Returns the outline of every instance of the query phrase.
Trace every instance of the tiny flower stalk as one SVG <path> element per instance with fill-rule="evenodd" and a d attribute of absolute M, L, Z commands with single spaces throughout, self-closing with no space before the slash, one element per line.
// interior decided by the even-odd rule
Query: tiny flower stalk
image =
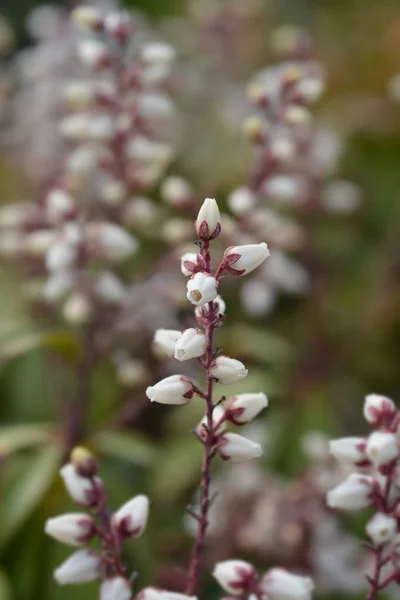
<path fill-rule="evenodd" d="M 203 392 L 184 376 L 173 375 L 149 387 L 146 393 L 150 400 L 165 404 L 186 404 L 195 394 L 205 401 L 205 416 L 195 430 L 195 434 L 204 447 L 200 490 L 200 508 L 196 518 L 198 526 L 187 578 L 186 595 L 191 596 L 197 592 L 201 571 L 210 504 L 210 474 L 212 460 L 218 453 L 223 460 L 242 461 L 259 457 L 262 452 L 260 445 L 244 437 L 226 431 L 228 422 L 241 425 L 255 417 L 268 403 L 265 394 L 246 394 L 229 399 L 225 405 L 213 399 L 215 385 L 230 385 L 247 377 L 247 369 L 243 363 L 227 356 L 219 356 L 214 349 L 214 331 L 223 324 L 225 317 L 225 303 L 218 294 L 220 282 L 224 271 L 240 276 L 257 268 L 269 255 L 268 245 L 264 243 L 228 249 L 218 267 L 213 271 L 209 243 L 221 233 L 221 217 L 217 202 L 207 197 L 200 209 L 195 224 L 195 230 L 199 239 L 199 254 L 187 253 L 181 257 L 181 271 L 187 278 L 187 299 L 196 307 L 194 312 L 199 327 L 186 329 L 179 336 L 175 330 L 157 330 L 154 340 L 155 349 L 180 361 L 196 359 L 205 371 L 206 388 Z"/>

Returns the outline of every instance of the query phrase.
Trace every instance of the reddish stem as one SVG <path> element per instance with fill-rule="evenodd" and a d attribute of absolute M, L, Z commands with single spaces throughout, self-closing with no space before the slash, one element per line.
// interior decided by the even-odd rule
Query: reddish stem
<path fill-rule="evenodd" d="M 208 305 L 207 322 L 205 331 L 207 340 L 205 365 L 207 380 L 207 391 L 203 396 L 206 402 L 206 424 L 207 434 L 202 442 L 204 447 L 202 474 L 200 488 L 200 512 L 197 519 L 198 523 L 197 533 L 193 549 L 191 561 L 189 567 L 186 594 L 191 595 L 195 594 L 198 586 L 201 571 L 205 542 L 205 538 L 208 521 L 208 513 L 210 505 L 210 477 L 211 463 L 214 455 L 213 416 L 214 407 L 212 398 L 213 392 L 213 378 L 210 372 L 210 368 L 214 359 L 213 348 L 213 342 L 214 322 L 218 306 L 211 301 Z M 205 271 L 211 273 L 211 261 L 209 249 L 209 240 L 203 240 L 201 253 L 205 261 Z"/>

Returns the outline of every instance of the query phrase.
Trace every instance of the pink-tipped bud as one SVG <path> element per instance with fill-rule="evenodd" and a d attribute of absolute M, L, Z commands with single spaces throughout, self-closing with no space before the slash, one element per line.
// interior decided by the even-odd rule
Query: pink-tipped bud
<path fill-rule="evenodd" d="M 262 454 L 262 450 L 261 445 L 233 432 L 224 434 L 222 442 L 218 449 L 220 456 L 225 460 L 230 460 L 233 462 L 241 462 L 260 457 Z"/>
<path fill-rule="evenodd" d="M 311 600 L 313 591 L 315 588 L 312 578 L 299 576 L 280 568 L 273 568 L 266 573 L 261 582 L 261 588 L 266 593 L 269 600 Z"/>
<path fill-rule="evenodd" d="M 204 268 L 204 261 L 200 254 L 192 253 L 185 253 L 181 258 L 181 270 L 182 274 L 186 276 L 190 276 L 201 268 Z"/>
<path fill-rule="evenodd" d="M 206 198 L 201 207 L 195 224 L 195 228 L 198 236 L 200 239 L 209 240 L 218 236 L 221 230 L 221 215 L 216 200 L 211 198 Z"/>
<path fill-rule="evenodd" d="M 130 600 L 132 597 L 131 587 L 129 583 L 125 578 L 120 576 L 105 579 L 100 588 L 100 600 Z"/>
<path fill-rule="evenodd" d="M 220 356 L 215 359 L 213 366 L 210 369 L 211 375 L 223 385 L 229 385 L 237 382 L 243 379 L 247 376 L 248 372 L 243 363 L 235 359 L 225 356 Z"/>
<path fill-rule="evenodd" d="M 146 395 L 151 401 L 163 404 L 180 405 L 188 404 L 193 395 L 193 384 L 188 378 L 182 375 L 173 375 L 163 379 L 153 386 L 149 386 L 146 390 Z"/>
<path fill-rule="evenodd" d="M 240 394 L 229 399 L 226 404 L 227 419 L 235 424 L 240 425 L 247 423 L 256 417 L 264 408 L 268 406 L 268 399 L 264 393 L 243 393 L 245 394 Z"/>
<path fill-rule="evenodd" d="M 93 496 L 93 485 L 90 479 L 80 476 L 73 464 L 69 463 L 61 468 L 60 473 L 68 492 L 73 500 L 84 506 L 89 506 L 92 504 Z"/>
<path fill-rule="evenodd" d="M 335 458 L 341 462 L 358 466 L 366 466 L 369 462 L 366 455 L 366 441 L 364 438 L 356 437 L 346 437 L 330 441 L 329 446 L 329 451 Z"/>
<path fill-rule="evenodd" d="M 378 431 L 372 433 L 367 440 L 366 451 L 367 457 L 378 467 L 385 465 L 396 459 L 399 455 L 399 448 L 396 435 L 391 433 Z"/>
<path fill-rule="evenodd" d="M 247 274 L 254 270 L 264 262 L 270 254 L 267 244 L 264 242 L 259 244 L 254 244 L 232 247 L 228 248 L 225 252 L 224 257 L 224 263 L 226 267 L 232 274 L 241 275 Z"/>
<path fill-rule="evenodd" d="M 54 577 L 58 583 L 62 585 L 67 584 L 74 584 L 90 582 L 99 578 L 100 577 L 101 559 L 97 553 L 91 550 L 80 550 L 69 557 L 54 573 Z"/>
<path fill-rule="evenodd" d="M 191 328 L 182 332 L 182 333 L 176 341 L 174 356 L 178 361 L 183 361 L 202 356 L 206 352 L 207 339 L 205 334 L 201 329 Z"/>
<path fill-rule="evenodd" d="M 117 512 L 113 514 L 111 521 L 114 528 L 123 538 L 136 537 L 142 534 L 145 528 L 147 521 L 149 509 L 149 501 L 146 495 L 138 495 L 123 505 Z"/>
<path fill-rule="evenodd" d="M 51 537 L 63 543 L 74 546 L 79 546 L 88 542 L 93 536 L 95 532 L 95 525 L 93 519 L 84 513 L 70 513 L 47 519 L 45 526 L 45 533 Z"/>
<path fill-rule="evenodd" d="M 347 479 L 327 493 L 327 503 L 330 508 L 342 510 L 354 511 L 363 509 L 371 505 L 375 481 L 373 477 L 356 473 L 352 473 Z"/>
<path fill-rule="evenodd" d="M 225 591 L 231 595 L 236 596 L 246 596 L 253 591 L 256 583 L 256 572 L 254 567 L 250 564 L 241 560 L 227 560 L 216 564 L 213 573 L 214 577 Z"/>
<path fill-rule="evenodd" d="M 379 427 L 386 424 L 387 425 L 391 423 L 396 414 L 396 407 L 392 400 L 382 395 L 374 394 L 370 394 L 366 396 L 363 410 L 364 418 L 375 427 Z"/>

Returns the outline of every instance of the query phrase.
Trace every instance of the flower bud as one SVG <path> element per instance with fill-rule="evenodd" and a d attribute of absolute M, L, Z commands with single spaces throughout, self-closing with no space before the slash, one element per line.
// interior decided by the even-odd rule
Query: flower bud
<path fill-rule="evenodd" d="M 43 257 L 55 241 L 56 236 L 56 232 L 53 230 L 48 229 L 48 230 L 42 229 L 44 230 L 38 230 L 26 235 L 23 241 L 23 248 L 26 253 L 31 256 L 41 258 Z"/>
<path fill-rule="evenodd" d="M 273 568 L 266 573 L 262 580 L 260 585 L 262 589 L 267 595 L 269 600 L 311 600 L 313 591 L 315 587 L 312 578 L 295 575 L 281 568 Z"/>
<path fill-rule="evenodd" d="M 213 574 L 214 577 L 225 591 L 231 595 L 236 596 L 248 595 L 254 585 L 256 578 L 256 571 L 252 565 L 242 560 L 228 560 L 217 563 L 214 569 Z"/>
<path fill-rule="evenodd" d="M 193 196 L 193 190 L 187 181 L 177 176 L 168 176 L 163 182 L 160 189 L 162 198 L 169 205 L 176 207 L 180 207 L 185 206 L 189 202 L 190 202 Z"/>
<path fill-rule="evenodd" d="M 243 363 L 235 359 L 230 358 L 226 356 L 220 356 L 215 359 L 213 366 L 210 369 L 211 375 L 223 385 L 229 385 L 237 382 L 243 379 L 247 376 L 248 372 Z"/>
<path fill-rule="evenodd" d="M 118 12 L 111 12 L 105 16 L 105 28 L 108 34 L 112 36 L 116 39 L 120 41 L 125 41 L 131 32 L 131 19 L 129 13 L 126 11 L 122 11 Z"/>
<path fill-rule="evenodd" d="M 90 506 L 92 503 L 93 487 L 92 483 L 88 478 L 80 476 L 72 462 L 62 467 L 60 471 L 60 474 L 63 479 L 68 492 L 73 500 L 74 500 L 79 504 L 85 506 Z"/>
<path fill-rule="evenodd" d="M 208 316 L 209 312 L 209 304 L 207 303 L 202 306 L 195 307 L 195 314 L 196 318 L 202 320 Z M 221 316 L 225 314 L 226 306 L 224 300 L 218 294 L 214 300 L 213 299 L 213 304 L 217 304 L 216 314 Z"/>
<path fill-rule="evenodd" d="M 175 352 L 175 343 L 177 339 L 181 336 L 181 331 L 177 330 L 158 329 L 155 333 L 153 344 L 153 349 L 158 357 L 173 357 Z"/>
<path fill-rule="evenodd" d="M 133 537 L 137 537 L 142 534 L 145 528 L 147 521 L 149 509 L 149 501 L 146 495 L 138 495 L 123 505 L 117 512 L 113 514 L 111 520 L 113 528 L 117 530 L 120 535 L 125 538 Z"/>
<path fill-rule="evenodd" d="M 237 216 L 244 216 L 255 206 L 256 202 L 256 198 L 253 192 L 249 188 L 245 187 L 240 187 L 233 191 L 230 195 L 227 200 L 230 210 Z"/>
<path fill-rule="evenodd" d="M 100 600 L 131 600 L 132 596 L 130 584 L 125 578 L 120 576 L 105 579 L 100 588 Z"/>
<path fill-rule="evenodd" d="M 74 279 L 71 273 L 67 271 L 62 271 L 49 277 L 44 286 L 43 292 L 43 296 L 47 301 L 51 302 L 56 301 L 60 299 L 68 293 L 71 289 L 73 285 Z"/>
<path fill-rule="evenodd" d="M 391 433 L 377 431 L 379 432 L 374 432 L 368 437 L 366 448 L 366 453 L 369 459 L 378 467 L 386 464 L 397 458 L 399 454 L 399 449 L 396 435 Z"/>
<path fill-rule="evenodd" d="M 199 254 L 193 253 L 185 253 L 181 258 L 181 271 L 184 276 L 191 276 L 195 271 L 198 267 L 198 260 Z"/>
<path fill-rule="evenodd" d="M 78 46 L 78 55 L 83 64 L 91 68 L 99 68 L 108 65 L 111 57 L 107 46 L 101 41 L 93 39 L 88 39 L 80 42 Z"/>
<path fill-rule="evenodd" d="M 222 405 L 217 405 L 213 410 L 212 418 L 213 434 L 215 438 L 221 435 L 226 431 L 226 427 L 225 410 Z M 196 428 L 196 432 L 198 436 L 201 440 L 206 441 L 208 437 L 208 418 L 206 414 Z"/>
<path fill-rule="evenodd" d="M 62 137 L 70 141 L 79 142 L 86 140 L 89 132 L 91 120 L 89 115 L 84 113 L 77 114 L 73 114 L 63 118 L 60 122 L 58 127 L 59 133 Z"/>
<path fill-rule="evenodd" d="M 193 304 L 197 306 L 202 306 L 208 302 L 213 301 L 217 295 L 217 280 L 212 276 L 202 272 L 197 272 L 187 283 L 187 299 Z"/>
<path fill-rule="evenodd" d="M 78 475 L 88 478 L 94 477 L 98 471 L 98 467 L 97 462 L 93 454 L 83 446 L 75 446 L 72 450 L 70 457 L 70 460 L 76 471 Z"/>
<path fill-rule="evenodd" d="M 183 405 L 189 402 L 193 395 L 193 384 L 188 378 L 182 375 L 172 375 L 160 381 L 153 386 L 149 386 L 146 390 L 147 397 L 153 402 L 157 402 L 162 404 Z"/>
<path fill-rule="evenodd" d="M 393 540 L 398 532 L 397 519 L 386 514 L 377 512 L 369 521 L 366 526 L 366 530 L 367 534 L 375 545 L 379 546 Z"/>
<path fill-rule="evenodd" d="M 258 244 L 254 244 L 232 247 L 228 248 L 225 252 L 224 257 L 224 262 L 231 273 L 238 275 L 244 275 L 254 270 L 263 263 L 270 254 L 267 244 L 265 242 Z"/>
<path fill-rule="evenodd" d="M 124 205 L 123 212 L 123 222 L 128 226 L 139 228 L 146 227 L 153 225 L 158 216 L 158 208 L 152 201 L 144 197 L 134 196 Z"/>
<path fill-rule="evenodd" d="M 182 332 L 179 338 L 176 340 L 174 356 L 178 361 L 183 361 L 202 356 L 205 352 L 207 343 L 207 339 L 205 333 L 199 329 L 191 328 Z"/>
<path fill-rule="evenodd" d="M 62 314 L 67 322 L 73 325 L 81 325 L 88 322 L 92 316 L 92 306 L 86 295 L 78 291 L 72 293 L 66 301 L 63 307 Z"/>
<path fill-rule="evenodd" d="M 74 214 L 75 208 L 76 208 L 74 198 L 66 190 L 60 189 L 52 189 L 46 197 L 46 212 L 48 220 L 51 224 L 56 225 L 66 218 Z"/>
<path fill-rule="evenodd" d="M 119 262 L 124 260 L 131 256 L 137 249 L 138 245 L 137 240 L 122 228 L 112 223 L 104 222 L 90 222 L 86 228 L 86 237 L 89 247 L 94 253 L 99 255 L 112 262 Z"/>
<path fill-rule="evenodd" d="M 225 460 L 230 460 L 233 462 L 240 462 L 260 457 L 262 454 L 262 450 L 261 445 L 240 435 L 233 433 L 226 433 L 223 437 L 223 443 L 218 447 L 218 451 L 221 457 Z"/>
<path fill-rule="evenodd" d="M 99 10 L 91 6 L 82 5 L 75 8 L 72 13 L 71 17 L 76 24 L 90 30 L 97 30 L 102 28 L 103 22 L 102 16 Z"/>
<path fill-rule="evenodd" d="M 356 437 L 347 437 L 329 441 L 329 451 L 336 459 L 342 462 L 357 465 L 367 460 L 365 451 L 366 449 L 366 441 L 364 438 Z"/>
<path fill-rule="evenodd" d="M 126 288 L 116 275 L 109 271 L 105 271 L 100 273 L 94 285 L 94 292 L 99 299 L 106 303 L 117 305 L 123 301 L 126 295 Z"/>
<path fill-rule="evenodd" d="M 226 404 L 227 419 L 235 424 L 242 425 L 254 419 L 264 408 L 268 406 L 268 399 L 264 393 L 243 393 L 245 394 L 240 394 L 229 399 Z"/>
<path fill-rule="evenodd" d="M 80 550 L 72 555 L 54 572 L 54 576 L 57 582 L 62 585 L 67 584 L 73 584 L 89 582 L 98 579 L 100 575 L 101 560 L 99 555 L 95 552 L 91 550 Z"/>
<path fill-rule="evenodd" d="M 384 424 L 390 424 L 396 414 L 396 407 L 392 400 L 382 395 L 374 394 L 370 394 L 366 396 L 363 410 L 364 418 L 375 427 L 378 427 Z"/>
<path fill-rule="evenodd" d="M 74 546 L 79 546 L 88 542 L 94 534 L 95 530 L 95 525 L 93 519 L 84 513 L 70 513 L 47 519 L 45 526 L 45 533 L 57 540 L 63 543 Z"/>
<path fill-rule="evenodd" d="M 330 508 L 343 510 L 356 511 L 367 507 L 371 505 L 372 498 L 372 494 L 374 487 L 374 481 L 373 477 L 356 473 L 352 473 L 347 479 L 327 493 L 327 503 Z"/>
<path fill-rule="evenodd" d="M 218 236 L 221 230 L 221 218 L 219 209 L 216 200 L 211 198 L 206 198 L 203 203 L 199 211 L 195 225 L 195 227 L 198 237 L 202 239 L 209 240 Z"/>

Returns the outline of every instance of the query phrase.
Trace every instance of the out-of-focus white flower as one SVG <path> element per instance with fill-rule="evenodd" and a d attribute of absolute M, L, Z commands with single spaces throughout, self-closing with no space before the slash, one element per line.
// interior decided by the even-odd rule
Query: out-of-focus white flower
<path fill-rule="evenodd" d="M 99 555 L 95 552 L 91 550 L 80 550 L 72 555 L 59 567 L 55 570 L 54 575 L 57 582 L 62 585 L 67 584 L 75 584 L 89 582 L 98 579 L 100 575 L 101 560 Z"/>
<path fill-rule="evenodd" d="M 61 136 L 69 140 L 78 142 L 86 140 L 90 131 L 91 117 L 85 113 L 77 113 L 63 118 L 59 124 L 59 132 Z"/>
<path fill-rule="evenodd" d="M 133 254 L 134 254 L 138 247 L 137 239 L 128 233 L 121 227 L 115 224 L 106 222 L 93 222 L 86 225 L 85 233 L 88 244 L 95 254 L 99 254 L 104 258 L 112 262 L 118 262 L 126 259 Z"/>
<path fill-rule="evenodd" d="M 268 313 L 272 310 L 276 303 L 277 293 L 274 287 L 273 287 L 263 280 L 251 278 L 242 285 L 240 289 L 240 296 L 245 312 L 251 317 L 259 317 Z"/>
<path fill-rule="evenodd" d="M 111 519 L 112 525 L 122 537 L 137 537 L 142 534 L 145 528 L 147 521 L 149 509 L 149 501 L 146 495 L 138 495 L 123 505 L 118 511 L 113 514 Z"/>
<path fill-rule="evenodd" d="M 375 545 L 379 546 L 393 540 L 398 532 L 397 519 L 386 514 L 378 512 L 369 520 L 366 526 L 366 530 L 367 534 Z"/>
<path fill-rule="evenodd" d="M 360 188 L 352 182 L 341 180 L 330 182 L 324 188 L 321 199 L 322 205 L 328 210 L 334 213 L 345 214 L 349 214 L 358 208 L 362 202 L 362 194 Z"/>
<path fill-rule="evenodd" d="M 274 159 L 282 162 L 286 162 L 290 160 L 294 157 L 295 153 L 295 149 L 294 142 L 290 138 L 282 137 L 278 137 L 271 141 L 270 148 L 270 152 Z"/>
<path fill-rule="evenodd" d="M 102 27 L 103 23 L 102 13 L 97 8 L 90 6 L 86 5 L 82 5 L 75 8 L 72 12 L 71 19 L 77 24 L 82 27 L 86 28 L 90 30 L 96 30 Z"/>
<path fill-rule="evenodd" d="M 230 209 L 236 216 L 240 216 L 245 215 L 255 206 L 256 202 L 256 197 L 254 193 L 247 187 L 239 187 L 230 194 L 227 201 L 228 205 Z"/>
<path fill-rule="evenodd" d="M 173 157 L 173 150 L 171 146 L 165 143 L 154 141 L 141 135 L 137 135 L 127 142 L 126 153 L 129 158 L 144 163 L 153 163 L 168 164 Z"/>
<path fill-rule="evenodd" d="M 386 464 L 397 458 L 399 454 L 399 448 L 396 435 L 388 432 L 375 431 L 368 438 L 366 448 L 366 453 L 369 459 L 378 467 Z"/>
<path fill-rule="evenodd" d="M 124 299 L 126 295 L 126 289 L 124 285 L 116 275 L 109 271 L 105 271 L 100 273 L 95 282 L 94 287 L 94 292 L 98 298 L 107 303 L 112 304 L 120 304 Z"/>
<path fill-rule="evenodd" d="M 23 240 L 23 249 L 28 255 L 40 258 L 44 256 L 55 240 L 57 235 L 57 234 L 54 230 L 46 229 L 35 231 L 25 236 Z"/>
<path fill-rule="evenodd" d="M 374 479 L 370 476 L 354 473 L 353 472 L 347 479 L 327 493 L 327 503 L 330 508 L 334 508 L 342 510 L 356 511 L 370 506 L 374 483 Z"/>
<path fill-rule="evenodd" d="M 67 294 L 71 290 L 73 283 L 74 279 L 71 273 L 67 271 L 62 271 L 50 276 L 46 282 L 44 286 L 43 293 L 43 297 L 50 302 L 58 300 Z"/>
<path fill-rule="evenodd" d="M 312 578 L 299 576 L 280 568 L 273 568 L 266 573 L 261 582 L 261 587 L 271 600 L 311 600 L 312 593 L 315 588 Z"/>
<path fill-rule="evenodd" d="M 86 39 L 79 42 L 77 50 L 78 51 L 78 55 L 83 64 L 91 68 L 99 68 L 108 64 L 110 60 L 110 54 L 106 45 L 99 40 L 93 39 Z"/>
<path fill-rule="evenodd" d="M 110 142 L 113 138 L 115 134 L 115 121 L 110 115 L 106 114 L 99 114 L 92 117 L 90 120 L 86 136 L 90 141 L 97 142 Z"/>
<path fill-rule="evenodd" d="M 241 560 L 227 560 L 216 564 L 213 573 L 213 575 L 223 589 L 229 594 L 235 596 L 241 596 L 250 588 L 249 584 L 251 581 L 255 581 L 256 573 L 254 568 L 251 564 Z"/>
<path fill-rule="evenodd" d="M 202 272 L 198 272 L 191 278 L 187 281 L 187 297 L 190 302 L 196 306 L 202 306 L 208 302 L 213 301 L 217 295 L 217 280 L 212 276 Z"/>
<path fill-rule="evenodd" d="M 92 315 L 92 306 L 87 296 L 83 292 L 77 291 L 71 294 L 66 301 L 63 307 L 63 315 L 66 321 L 74 325 L 81 325 L 88 322 Z"/>
<path fill-rule="evenodd" d="M 207 343 L 207 339 L 204 332 L 195 328 L 190 328 L 184 331 L 177 340 L 176 339 L 174 357 L 179 361 L 183 361 L 202 356 L 205 352 Z"/>
<path fill-rule="evenodd" d="M 400 73 L 396 74 L 390 78 L 388 85 L 388 91 L 389 95 L 395 102 L 399 102 L 400 104 Z"/>
<path fill-rule="evenodd" d="M 85 513 L 70 513 L 47 519 L 45 526 L 45 532 L 50 536 L 63 543 L 74 546 L 79 546 L 88 542 L 94 533 L 95 529 L 95 525 L 93 519 Z"/>
<path fill-rule="evenodd" d="M 303 106 L 299 105 L 288 105 L 285 111 L 284 119 L 287 124 L 291 126 L 302 126 L 310 124 L 311 116 L 309 110 Z"/>
<path fill-rule="evenodd" d="M 163 238 L 167 243 L 175 245 L 188 240 L 193 236 L 193 230 L 192 223 L 188 219 L 176 218 L 170 218 L 163 224 L 162 229 L 162 234 Z"/>
<path fill-rule="evenodd" d="M 156 205 L 148 198 L 136 196 L 130 199 L 123 208 L 123 222 L 128 226 L 139 228 L 152 225 L 156 220 L 158 216 L 158 210 Z"/>
<path fill-rule="evenodd" d="M 243 379 L 247 376 L 248 372 L 243 363 L 235 359 L 225 356 L 218 356 L 215 360 L 210 369 L 210 374 L 220 383 L 224 385 L 229 385 L 237 382 Z"/>
<path fill-rule="evenodd" d="M 197 268 L 198 254 L 194 253 L 185 253 L 181 258 L 181 271 L 183 275 L 188 276 L 192 275 L 195 269 Z"/>
<path fill-rule="evenodd" d="M 120 362 L 117 366 L 117 378 L 119 383 L 123 386 L 129 388 L 140 386 L 149 378 L 149 373 L 144 363 L 138 360 L 132 359 L 127 359 Z"/>
<path fill-rule="evenodd" d="M 84 506 L 90 506 L 92 502 L 91 496 L 92 488 L 92 484 L 90 480 L 78 474 L 74 465 L 70 463 L 63 466 L 60 471 L 60 474 L 63 479 L 68 492 L 73 500 Z"/>
<path fill-rule="evenodd" d="M 224 254 L 224 260 L 227 266 L 230 270 L 235 272 L 239 275 L 244 275 L 249 273 L 254 270 L 266 260 L 270 253 L 267 244 L 265 242 L 258 244 L 253 244 L 231 247 L 226 250 Z"/>
<path fill-rule="evenodd" d="M 105 579 L 100 588 L 100 600 L 130 600 L 132 596 L 131 588 L 129 583 L 124 577 L 116 576 L 117 577 L 109 578 Z"/>
<path fill-rule="evenodd" d="M 143 589 L 139 592 L 137 596 L 137 600 L 197 600 L 196 597 L 169 591 L 153 587 L 148 587 Z"/>
<path fill-rule="evenodd" d="M 175 352 L 175 343 L 177 339 L 181 336 L 181 331 L 177 330 L 158 329 L 155 333 L 153 343 L 153 349 L 158 357 L 173 357 Z"/>
<path fill-rule="evenodd" d="M 26 219 L 32 211 L 33 206 L 28 203 L 19 202 L 15 203 L 6 205 L 0 207 L 0 228 L 8 229 L 9 228 L 17 228 L 23 226 L 26 221 Z"/>
<path fill-rule="evenodd" d="M 396 414 L 396 407 L 392 400 L 382 395 L 376 394 L 370 394 L 366 396 L 363 409 L 364 418 L 374 426 L 378 426 L 388 421 L 390 422 Z"/>
<path fill-rule="evenodd" d="M 221 457 L 225 460 L 230 460 L 233 462 L 240 462 L 260 457 L 262 454 L 262 450 L 261 445 L 247 438 L 235 433 L 225 433 L 223 437 L 223 443 L 218 447 L 218 451 Z"/>
<path fill-rule="evenodd" d="M 112 12 L 108 13 L 105 17 L 104 23 L 106 31 L 116 39 L 119 40 L 124 40 L 128 36 L 131 31 L 131 19 L 130 15 L 128 11 L 120 11 L 116 12 Z"/>
<path fill-rule="evenodd" d="M 149 386 L 146 390 L 147 397 L 153 402 L 157 402 L 163 404 L 182 405 L 188 403 L 192 397 L 193 385 L 191 381 L 186 377 L 182 375 L 173 375 L 163 379 L 153 386 Z"/>
<path fill-rule="evenodd" d="M 192 188 L 188 182 L 182 178 L 177 176 L 170 176 L 165 178 L 160 189 L 162 199 L 168 204 L 175 207 L 179 207 L 186 204 L 193 197 L 193 192 Z"/>
<path fill-rule="evenodd" d="M 175 58 L 176 53 L 173 47 L 165 43 L 159 42 L 152 42 L 145 45 L 141 50 L 141 57 L 145 64 L 150 65 L 170 65 Z"/>
<path fill-rule="evenodd" d="M 288 175 L 279 174 L 269 178 L 267 178 L 263 186 L 263 190 L 267 195 L 270 198 L 277 201 L 282 205 L 297 203 L 304 197 L 305 191 L 305 182 L 299 177 Z"/>
<path fill-rule="evenodd" d="M 170 98 L 165 94 L 149 92 L 143 92 L 138 97 L 138 111 L 141 117 L 145 119 L 157 121 L 162 121 L 171 117 L 174 111 L 174 107 Z"/>
<path fill-rule="evenodd" d="M 329 441 L 329 449 L 331 454 L 340 461 L 356 465 L 366 459 L 366 441 L 364 438 L 356 437 L 347 437 Z"/>
<path fill-rule="evenodd" d="M 268 406 L 268 399 L 264 393 L 243 393 L 228 399 L 226 406 L 226 410 L 228 415 L 228 419 L 237 424 L 244 424 L 255 418 L 264 408 Z"/>
<path fill-rule="evenodd" d="M 46 197 L 46 212 L 48 220 L 51 224 L 56 225 L 66 218 L 74 213 L 76 207 L 75 202 L 71 194 L 65 190 L 61 189 L 52 189 Z"/>
<path fill-rule="evenodd" d="M 110 179 L 102 183 L 99 193 L 101 199 L 106 205 L 113 206 L 117 206 L 121 204 L 126 197 L 127 191 L 125 184 L 121 181 L 117 179 Z"/>
<path fill-rule="evenodd" d="M 212 198 L 206 198 L 203 203 L 200 209 L 196 220 L 195 227 L 198 236 L 202 239 L 211 239 L 219 233 L 221 225 L 221 218 L 219 209 L 216 200 Z"/>

